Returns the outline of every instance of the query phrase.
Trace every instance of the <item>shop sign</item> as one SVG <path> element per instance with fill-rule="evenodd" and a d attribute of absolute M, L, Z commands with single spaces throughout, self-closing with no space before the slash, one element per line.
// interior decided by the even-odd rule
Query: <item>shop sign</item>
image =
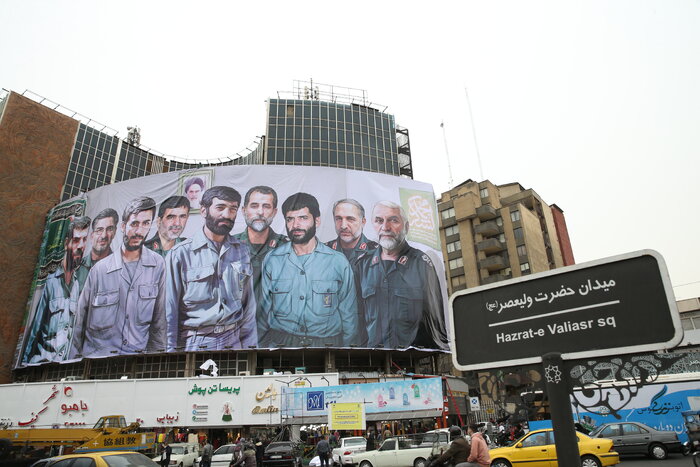
<path fill-rule="evenodd" d="M 257 406 L 252 409 L 251 413 L 254 414 L 264 414 L 277 413 L 279 412 L 279 408 L 271 405 L 266 407 Z"/>
<path fill-rule="evenodd" d="M 188 395 L 197 394 L 203 396 L 208 394 L 210 395 L 214 393 L 223 393 L 234 394 L 239 395 L 241 387 L 233 387 L 223 386 L 220 382 L 217 387 L 216 383 L 207 387 L 205 386 L 200 387 L 195 383 L 192 388 L 192 389 L 188 391 Z"/>

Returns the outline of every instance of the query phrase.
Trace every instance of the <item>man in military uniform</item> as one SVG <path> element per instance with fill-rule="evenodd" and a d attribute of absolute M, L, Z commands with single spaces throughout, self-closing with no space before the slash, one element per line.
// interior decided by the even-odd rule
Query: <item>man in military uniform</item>
<path fill-rule="evenodd" d="M 335 229 L 338 236 L 336 239 L 326 242 L 326 245 L 337 251 L 342 251 L 351 264 L 361 255 L 377 248 L 378 244 L 375 242 L 367 239 L 363 233 L 363 229 L 366 223 L 365 212 L 364 207 L 357 201 L 353 199 L 342 199 L 335 202 L 333 206 L 333 216 L 335 225 Z"/>
<path fill-rule="evenodd" d="M 157 221 L 157 231 L 155 235 L 144 243 L 143 245 L 164 257 L 174 245 L 184 240 L 181 235 L 185 228 L 189 217 L 190 203 L 186 197 L 182 196 L 171 196 L 161 203 L 158 212 Z"/>
<path fill-rule="evenodd" d="M 83 255 L 82 264 L 86 270 L 86 278 L 88 270 L 92 268 L 94 264 L 112 254 L 111 244 L 115 236 L 119 218 L 117 212 L 111 208 L 106 208 L 98 213 L 92 221 L 91 246 L 91 251 L 89 255 Z"/>
<path fill-rule="evenodd" d="M 124 209 L 121 224 L 123 243 L 122 247 L 92 267 L 78 302 L 75 324 L 74 343 L 71 353 L 73 357 L 83 356 L 88 357 L 107 356 L 113 353 L 120 354 L 161 351 L 165 349 L 166 324 L 164 307 L 165 291 L 164 271 L 165 267 L 162 257 L 149 249 L 143 248 L 143 244 L 150 230 L 156 210 L 155 200 L 148 197 L 140 197 L 131 201 Z"/>
<path fill-rule="evenodd" d="M 207 190 L 202 196 L 200 210 L 205 225 L 193 237 L 174 246 L 166 257 L 167 275 L 166 311 L 168 326 L 168 351 L 179 350 L 210 350 L 246 349 L 251 345 L 257 345 L 256 305 L 252 282 L 252 269 L 248 247 L 230 234 L 236 218 L 241 199 L 240 194 L 232 187 L 216 186 Z"/>
<path fill-rule="evenodd" d="M 318 241 L 315 235 L 320 223 L 320 211 L 318 201 L 311 194 L 297 193 L 288 198 L 282 205 L 288 235 L 291 241 L 269 252 L 263 262 L 262 275 L 262 321 L 258 324 L 265 332 L 259 345 L 264 347 L 295 346 L 324 347 L 327 343 L 333 346 L 348 346 L 356 343 L 357 323 L 357 301 L 351 267 L 344 256 Z"/>
<path fill-rule="evenodd" d="M 75 314 L 80 292 L 87 278 L 88 270 L 80 264 L 87 245 L 87 239 L 90 222 L 90 217 L 75 217 L 69 224 L 64 243 L 65 252 L 60 265 L 55 271 L 47 276 L 46 280 L 27 339 L 22 359 L 22 363 L 36 363 L 50 361 L 62 361 L 67 359 L 70 350 L 73 334 Z"/>
<path fill-rule="evenodd" d="M 268 186 L 255 186 L 248 190 L 244 198 L 243 212 L 247 226 L 245 230 L 235 236 L 240 242 L 248 246 L 253 270 L 253 285 L 255 293 L 257 307 L 256 314 L 258 324 L 261 319 L 261 297 L 262 287 L 261 283 L 262 263 L 266 255 L 272 250 L 282 244 L 289 242 L 289 238 L 284 235 L 275 233 L 271 225 L 277 213 L 278 196 L 275 190 Z M 258 341 L 262 336 L 262 329 L 258 327 Z"/>
<path fill-rule="evenodd" d="M 408 244 L 406 240 L 409 224 L 403 208 L 397 204 L 389 201 L 379 201 L 373 209 L 372 220 L 380 248 L 359 258 L 355 264 L 358 283 L 359 308 L 367 329 L 367 336 L 363 346 L 374 347 L 380 345 L 391 348 L 412 346 L 448 350 L 448 345 L 444 317 L 441 290 L 433 264 L 427 255 Z"/>

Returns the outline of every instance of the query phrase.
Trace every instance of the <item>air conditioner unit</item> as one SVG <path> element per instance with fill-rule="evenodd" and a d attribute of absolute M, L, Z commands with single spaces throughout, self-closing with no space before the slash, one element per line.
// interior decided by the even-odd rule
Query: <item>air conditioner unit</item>
<path fill-rule="evenodd" d="M 237 374 L 239 374 L 239 376 L 250 376 L 250 371 L 241 371 Z"/>

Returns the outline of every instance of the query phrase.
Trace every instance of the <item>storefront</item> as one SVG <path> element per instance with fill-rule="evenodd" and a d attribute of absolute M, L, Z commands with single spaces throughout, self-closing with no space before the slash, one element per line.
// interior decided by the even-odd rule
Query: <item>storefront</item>
<path fill-rule="evenodd" d="M 124 415 L 128 422 L 136 421 L 143 427 L 161 433 L 189 433 L 223 442 L 239 436 L 249 436 L 254 430 L 280 426 L 284 390 L 291 388 L 317 388 L 338 384 L 338 375 L 334 373 L 323 374 L 243 376 L 235 377 L 90 381 L 64 381 L 56 383 L 36 383 L 0 385 L 0 419 L 4 427 L 11 428 L 21 427 L 26 428 L 92 427 L 102 415 Z"/>

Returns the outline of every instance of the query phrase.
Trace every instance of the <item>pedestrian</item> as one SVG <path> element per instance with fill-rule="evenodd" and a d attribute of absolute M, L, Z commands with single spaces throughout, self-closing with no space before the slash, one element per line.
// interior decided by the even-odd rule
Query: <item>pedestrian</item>
<path fill-rule="evenodd" d="M 172 452 L 172 448 L 168 445 L 168 443 L 164 441 L 162 444 L 162 449 L 160 463 L 161 467 L 165 467 L 169 466 L 171 456 Z"/>
<path fill-rule="evenodd" d="M 376 439 L 375 434 L 373 430 L 368 430 L 367 436 L 366 447 L 366 451 L 372 451 L 376 449 Z"/>
<path fill-rule="evenodd" d="M 389 438 L 393 437 L 393 435 L 390 429 L 390 425 L 386 425 L 386 427 L 383 433 L 383 441 Z"/>
<path fill-rule="evenodd" d="M 255 446 L 251 443 L 245 442 L 242 450 L 237 460 L 233 459 L 229 465 L 232 467 L 256 467 L 257 460 L 256 459 L 256 453 Z"/>
<path fill-rule="evenodd" d="M 209 442 L 209 441 L 206 437 L 204 441 L 205 443 L 202 451 L 202 455 L 200 467 L 210 467 L 211 464 L 211 460 L 213 452 L 213 446 Z"/>
<path fill-rule="evenodd" d="M 328 442 L 328 437 L 326 434 L 323 439 L 319 441 L 316 447 L 317 453 L 318 453 L 321 467 L 329 467 L 329 456 L 331 452 L 330 446 Z"/>
<path fill-rule="evenodd" d="M 482 435 L 478 430 L 478 426 L 475 424 L 470 424 L 467 431 L 468 434 L 471 438 L 471 450 L 466 464 L 462 465 L 461 467 L 489 467 L 491 462 L 488 447 Z"/>

